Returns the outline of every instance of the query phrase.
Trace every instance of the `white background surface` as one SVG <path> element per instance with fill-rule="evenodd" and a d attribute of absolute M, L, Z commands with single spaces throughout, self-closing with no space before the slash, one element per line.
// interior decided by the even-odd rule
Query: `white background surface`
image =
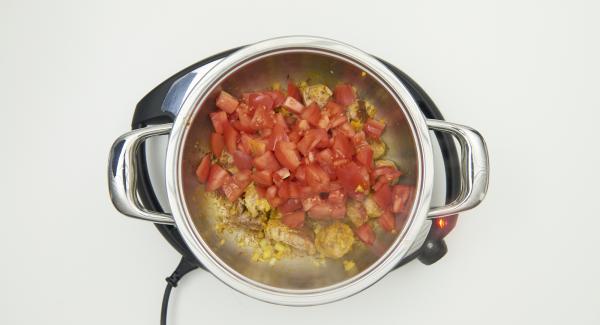
<path fill-rule="evenodd" d="M 241 322 L 245 324 L 429 324 L 435 322 L 453 324 L 600 324 L 600 256 L 598 252 L 600 216 L 597 210 L 600 155 L 598 151 L 600 26 L 598 1 L 413 1 L 391 5 L 376 1 L 336 4 L 331 1 L 269 1 L 257 6 L 256 1 L 166 2 L 1 1 L 0 10 L 1 177 L 2 224 L 0 228 L 0 324 L 157 324 L 165 278 L 177 264 L 178 256 L 150 224 L 120 216 L 109 202 L 105 172 L 109 147 L 114 139 L 128 129 L 134 106 L 150 89 L 181 68 L 217 52 L 246 43 L 286 34 L 315 34 L 344 41 L 393 62 L 419 82 L 440 107 L 448 120 L 469 125 L 481 131 L 487 140 L 491 157 L 491 186 L 485 202 L 475 210 L 464 214 L 448 239 L 448 255 L 429 268 L 416 261 L 394 272 L 366 291 L 342 302 L 312 308 L 289 308 L 270 305 L 242 296 L 201 270 L 189 274 L 174 291 L 170 311 L 170 324 L 215 324 Z"/>

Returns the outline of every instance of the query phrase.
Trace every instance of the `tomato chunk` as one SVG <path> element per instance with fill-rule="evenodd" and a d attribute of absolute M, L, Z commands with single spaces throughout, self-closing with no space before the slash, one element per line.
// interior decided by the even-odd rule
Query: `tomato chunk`
<path fill-rule="evenodd" d="M 267 128 L 271 128 L 275 125 L 274 117 L 274 113 L 271 108 L 268 108 L 261 104 L 255 111 L 250 123 L 253 129 L 258 130 Z M 271 98 L 268 95 L 267 98 Z"/>
<path fill-rule="evenodd" d="M 407 185 L 395 185 L 392 191 L 393 195 L 392 212 L 397 213 L 404 212 L 408 207 L 408 202 L 412 191 L 412 187 Z"/>
<path fill-rule="evenodd" d="M 382 228 L 389 232 L 391 232 L 395 230 L 396 224 L 396 220 L 394 215 L 389 211 L 384 211 L 384 213 L 379 217 L 378 221 Z"/>
<path fill-rule="evenodd" d="M 217 164 L 213 164 L 210 169 L 209 175 L 207 181 L 206 187 L 206 191 L 209 192 L 219 189 L 224 183 L 226 179 L 229 175 L 227 171 Z"/>
<path fill-rule="evenodd" d="M 206 182 L 208 178 L 211 164 L 209 155 L 205 155 L 202 159 L 199 165 L 196 170 L 196 175 L 199 182 L 202 183 Z"/>
<path fill-rule="evenodd" d="M 223 194 L 225 195 L 230 202 L 233 202 L 239 198 L 243 193 L 250 182 L 250 171 L 246 170 L 238 173 L 233 176 L 227 176 L 222 187 Z"/>
<path fill-rule="evenodd" d="M 379 139 L 384 130 L 385 126 L 384 122 L 377 121 L 373 119 L 368 119 L 364 126 L 364 130 L 367 136 L 374 139 Z"/>
<path fill-rule="evenodd" d="M 256 94 L 250 94 L 249 97 L 249 105 L 254 108 L 257 109 L 260 107 L 264 107 L 268 110 L 272 110 L 274 102 L 272 97 L 271 96 L 267 94 L 258 93 Z"/>
<path fill-rule="evenodd" d="M 214 131 L 211 135 L 211 140 L 210 138 L 211 145 L 211 149 L 213 153 L 217 158 L 221 156 L 222 151 L 224 147 L 224 142 L 223 135 L 215 132 Z"/>
<path fill-rule="evenodd" d="M 373 152 L 372 148 L 368 145 L 357 148 L 356 156 L 356 160 L 364 166 L 368 168 L 369 169 L 371 169 L 373 164 Z"/>
<path fill-rule="evenodd" d="M 308 216 L 313 219 L 320 220 L 322 220 L 331 219 L 332 209 L 331 205 L 321 202 L 319 202 L 314 205 L 308 210 Z"/>
<path fill-rule="evenodd" d="M 300 164 L 300 158 L 298 153 L 295 148 L 295 146 L 292 142 L 279 141 L 276 146 L 275 151 L 275 155 L 280 164 L 294 172 Z"/>
<path fill-rule="evenodd" d="M 356 94 L 355 96 L 354 90 L 351 85 L 347 84 L 338 84 L 335 88 L 333 94 L 334 100 L 339 104 L 343 106 L 347 106 L 353 103 L 356 98 Z"/>
<path fill-rule="evenodd" d="M 374 243 L 375 239 L 375 234 L 372 228 L 368 223 L 364 223 L 364 224 L 360 226 L 356 229 L 356 233 L 360 240 L 364 242 L 364 243 L 368 245 L 372 245 Z"/>
<path fill-rule="evenodd" d="M 240 170 L 248 170 L 252 169 L 253 165 L 253 161 L 251 156 L 244 152 L 240 150 L 235 150 L 233 153 L 233 160 L 236 167 Z"/>
<path fill-rule="evenodd" d="M 327 113 L 330 118 L 333 118 L 340 115 L 343 115 L 344 111 L 344 108 L 340 105 L 332 101 L 328 101 L 326 105 L 325 104 L 325 109 Z"/>
<path fill-rule="evenodd" d="M 313 191 L 318 192 L 324 192 L 328 190 L 329 186 L 330 179 L 327 173 L 317 164 L 311 164 L 306 167 L 306 180 L 308 184 L 312 187 Z"/>
<path fill-rule="evenodd" d="M 298 151 L 304 155 L 304 156 L 308 156 L 309 151 L 316 147 L 322 139 L 328 137 L 327 132 L 323 129 L 312 129 L 307 131 L 302 139 L 298 142 L 297 147 Z"/>
<path fill-rule="evenodd" d="M 389 184 L 385 184 L 382 186 L 374 193 L 373 198 L 374 200 L 381 209 L 385 210 L 389 208 L 392 202 L 392 193 L 391 188 Z"/>
<path fill-rule="evenodd" d="M 267 170 L 262 170 L 264 171 L 255 171 L 252 175 L 251 177 L 253 181 L 259 185 L 265 186 L 269 186 L 273 183 L 272 182 L 271 172 Z"/>
<path fill-rule="evenodd" d="M 230 114 L 234 112 L 236 109 L 239 103 L 238 101 L 235 97 L 224 91 L 221 91 L 218 97 L 216 102 L 216 106 L 222 110 Z"/>
<path fill-rule="evenodd" d="M 291 228 L 300 228 L 304 225 L 305 217 L 305 213 L 302 211 L 297 211 L 295 212 L 287 213 L 282 216 L 282 223 L 286 225 Z"/>
<path fill-rule="evenodd" d="M 353 154 L 354 150 L 351 142 L 346 136 L 341 133 L 336 133 L 334 137 L 333 142 L 332 148 L 335 158 L 351 158 Z"/>
<path fill-rule="evenodd" d="M 273 107 L 280 107 L 283 103 L 285 99 L 286 96 L 280 91 L 267 91 L 269 92 L 265 92 L 265 94 L 269 95 L 273 101 Z"/>
<path fill-rule="evenodd" d="M 287 95 L 297 100 L 297 101 L 301 101 L 301 95 L 299 90 L 297 86 L 293 83 L 292 82 L 288 82 L 287 89 Z"/>
<path fill-rule="evenodd" d="M 299 114 L 303 111 L 304 107 L 300 101 L 292 97 L 288 96 L 282 105 L 284 107 L 295 113 Z"/>
<path fill-rule="evenodd" d="M 302 209 L 302 205 L 301 200 L 300 200 L 296 198 L 290 198 L 281 205 L 280 205 L 279 209 L 281 213 L 287 213 L 295 211 Z"/>
<path fill-rule="evenodd" d="M 277 160 L 271 151 L 268 151 L 263 154 L 253 159 L 253 163 L 255 167 L 259 170 L 267 170 L 271 172 L 273 172 L 281 168 L 281 167 Z"/>
<path fill-rule="evenodd" d="M 225 145 L 229 153 L 232 154 L 236 151 L 237 147 L 238 132 L 228 123 L 224 124 L 224 139 Z"/>
<path fill-rule="evenodd" d="M 368 190 L 370 180 L 369 175 L 365 167 L 360 166 L 353 162 L 347 162 L 349 163 L 342 164 L 336 167 L 336 173 L 338 181 L 345 191 L 350 193 L 359 192 L 363 192 Z"/>
<path fill-rule="evenodd" d="M 313 103 L 304 109 L 301 114 L 301 118 L 307 121 L 313 126 L 317 127 L 321 118 L 321 111 L 317 103 L 313 101 Z"/>
<path fill-rule="evenodd" d="M 224 111 L 220 111 L 216 112 L 210 113 L 210 118 L 216 133 L 223 134 L 225 130 L 225 125 L 228 124 L 227 115 L 228 114 Z"/>

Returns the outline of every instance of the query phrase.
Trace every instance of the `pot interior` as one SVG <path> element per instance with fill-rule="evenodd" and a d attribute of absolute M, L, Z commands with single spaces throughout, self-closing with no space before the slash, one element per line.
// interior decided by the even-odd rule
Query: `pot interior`
<path fill-rule="evenodd" d="M 404 174 L 399 183 L 415 185 L 418 179 L 419 168 L 416 146 L 411 126 L 402 105 L 370 71 L 338 55 L 329 52 L 304 49 L 296 49 L 265 54 L 250 61 L 225 74 L 208 95 L 198 101 L 196 110 L 190 121 L 184 138 L 181 165 L 181 181 L 186 205 L 193 223 L 205 246 L 222 265 L 245 280 L 251 280 L 274 289 L 302 290 L 313 290 L 334 285 L 354 277 L 358 277 L 384 256 L 390 247 L 395 247 L 401 240 L 412 218 L 414 199 L 413 194 L 407 213 L 396 215 L 397 232 L 393 234 L 383 231 L 380 227 L 376 228 L 377 239 L 374 245 L 367 246 L 355 241 L 355 248 L 348 254 L 338 260 L 309 257 L 284 258 L 273 263 L 252 260 L 254 250 L 251 246 L 239 244 L 240 233 L 219 233 L 215 205 L 211 204 L 204 192 L 204 186 L 198 183 L 195 176 L 195 170 L 201 158 L 210 151 L 209 139 L 213 129 L 208 114 L 216 110 L 215 100 L 221 88 L 236 96 L 248 91 L 270 89 L 274 83 L 279 83 L 284 91 L 289 79 L 296 82 L 306 81 L 310 84 L 322 83 L 333 89 L 338 82 L 351 83 L 357 90 L 359 97 L 375 105 L 378 109 L 377 118 L 383 118 L 388 123 L 382 139 L 389 146 L 385 158 L 393 161 Z M 344 268 L 344 261 L 353 261 L 357 267 L 349 271 Z"/>

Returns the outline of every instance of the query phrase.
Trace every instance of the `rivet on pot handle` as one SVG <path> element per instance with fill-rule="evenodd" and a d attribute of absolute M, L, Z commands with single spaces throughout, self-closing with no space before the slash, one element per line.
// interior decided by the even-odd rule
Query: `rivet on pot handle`
<path fill-rule="evenodd" d="M 449 133 L 457 139 L 461 147 L 461 191 L 455 200 L 447 205 L 439 207 L 433 208 L 428 212 L 428 218 L 432 219 L 454 214 L 463 211 L 471 209 L 478 205 L 484 198 L 487 191 L 489 180 L 489 164 L 487 148 L 486 144 L 482 136 L 475 130 L 469 127 L 439 120 L 429 119 L 427 122 L 428 127 L 433 130 Z"/>
<path fill-rule="evenodd" d="M 121 136 L 114 142 L 110 152 L 108 172 L 109 188 L 109 192 L 113 203 L 117 210 L 126 215 L 131 217 L 162 224 L 174 224 L 173 216 L 166 214 L 147 210 L 142 207 L 138 199 L 137 188 L 137 154 L 141 143 L 150 137 L 169 134 L 173 124 L 162 124 L 160 125 L 153 125 L 131 131 Z"/>

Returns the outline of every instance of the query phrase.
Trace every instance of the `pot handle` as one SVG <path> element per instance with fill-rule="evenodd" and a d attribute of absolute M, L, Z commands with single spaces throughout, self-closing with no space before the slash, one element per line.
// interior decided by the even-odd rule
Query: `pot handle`
<path fill-rule="evenodd" d="M 452 202 L 444 206 L 432 208 L 428 213 L 428 219 L 434 219 L 450 215 L 476 207 L 484 198 L 488 189 L 489 177 L 489 164 L 487 148 L 486 144 L 482 136 L 475 130 L 469 127 L 439 120 L 429 119 L 426 122 L 430 130 L 445 132 L 448 133 L 456 138 L 460 144 L 461 148 L 461 190 L 456 199 Z"/>
<path fill-rule="evenodd" d="M 175 224 L 173 217 L 167 214 L 148 210 L 142 207 L 138 199 L 137 186 L 137 155 L 141 143 L 147 139 L 154 136 L 169 134 L 173 125 L 169 123 L 167 124 L 153 125 L 131 131 L 120 136 L 113 144 L 110 151 L 108 173 L 109 193 L 114 206 L 120 212 L 130 217 L 149 221 L 162 224 Z"/>

